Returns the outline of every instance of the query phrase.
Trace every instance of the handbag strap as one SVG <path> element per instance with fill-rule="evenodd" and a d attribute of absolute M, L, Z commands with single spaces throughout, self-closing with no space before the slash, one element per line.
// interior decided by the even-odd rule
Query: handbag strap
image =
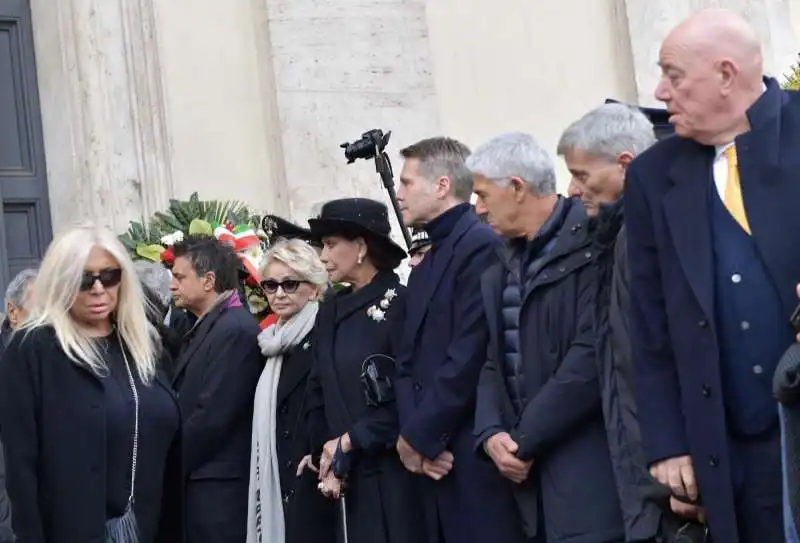
<path fill-rule="evenodd" d="M 117 335 L 122 353 L 134 402 L 135 409 L 134 418 L 134 431 L 132 449 L 131 486 L 128 501 L 128 508 L 132 505 L 134 498 L 136 473 L 137 469 L 137 464 L 139 440 L 139 410 L 140 405 L 138 392 L 133 374 L 126 353 L 125 345 L 122 341 L 118 330 Z"/>

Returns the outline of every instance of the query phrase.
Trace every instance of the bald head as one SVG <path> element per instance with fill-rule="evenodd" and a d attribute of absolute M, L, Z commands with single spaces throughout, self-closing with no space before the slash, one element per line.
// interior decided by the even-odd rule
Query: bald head
<path fill-rule="evenodd" d="M 679 135 L 692 138 L 706 144 L 716 144 L 721 139 L 731 138 L 747 129 L 745 112 L 760 96 L 762 87 L 763 59 L 760 42 L 754 29 L 740 14 L 726 10 L 707 10 L 695 13 L 677 26 L 667 37 L 661 47 L 659 63 L 662 69 L 662 78 L 656 90 L 656 98 L 665 102 L 672 115 L 670 119 Z"/>
<path fill-rule="evenodd" d="M 683 48 L 710 63 L 729 61 L 735 63 L 742 76 L 746 76 L 750 83 L 755 82 L 756 86 L 760 87 L 763 70 L 763 59 L 760 41 L 753 27 L 738 13 L 727 10 L 704 10 L 694 14 L 682 22 L 669 34 L 664 42 L 663 47 L 674 47 Z"/>

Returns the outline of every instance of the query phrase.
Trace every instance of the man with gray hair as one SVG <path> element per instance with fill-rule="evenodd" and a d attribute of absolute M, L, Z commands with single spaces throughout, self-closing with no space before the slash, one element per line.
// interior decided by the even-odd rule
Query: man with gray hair
<path fill-rule="evenodd" d="M 6 316 L 0 328 L 0 355 L 5 350 L 11 335 L 12 331 L 24 322 L 28 315 L 28 303 L 33 286 L 33 282 L 37 275 L 37 270 L 29 268 L 23 270 L 16 275 L 9 284 L 5 294 Z"/>
<path fill-rule="evenodd" d="M 625 535 L 602 411 L 593 325 L 595 285 L 605 254 L 595 247 L 587 214 L 578 200 L 557 196 L 554 166 L 548 154 L 530 134 L 512 133 L 498 136 L 476 149 L 466 162 L 474 177 L 474 190 L 485 207 L 489 223 L 510 241 L 500 252 L 500 262 L 487 270 L 481 281 L 482 301 L 488 319 L 489 343 L 479 383 L 474 430 L 478 448 L 514 486 L 509 486 L 516 499 L 519 524 L 525 531 L 524 541 L 599 543 L 624 541 Z"/>
<path fill-rule="evenodd" d="M 639 154 L 651 146 L 656 140 L 652 123 L 638 110 L 622 104 L 610 103 L 594 109 L 569 126 L 562 135 L 557 147 L 557 154 L 563 157 L 572 176 L 568 191 L 570 196 L 580 198 L 589 216 L 596 216 L 601 206 L 615 202 L 622 196 L 627 165 Z"/>
<path fill-rule="evenodd" d="M 28 305 L 34 281 L 37 275 L 37 269 L 24 269 L 15 276 L 7 287 L 5 296 L 6 310 L 6 316 L 0 329 L 0 357 L 5 350 L 14 330 L 23 323 L 28 315 Z M 11 505 L 7 494 L 5 482 L 5 465 L 2 447 L 0 445 L 0 543 L 10 543 L 15 540 L 12 529 L 11 514 Z"/>
<path fill-rule="evenodd" d="M 568 194 L 581 200 L 589 215 L 597 218 L 594 230 L 595 242 L 613 264 L 601 266 L 594 300 L 599 378 L 606 429 L 628 541 L 645 541 L 664 533 L 672 533 L 684 523 L 670 513 L 668 489 L 650 477 L 642 448 L 632 377 L 633 372 L 626 315 L 629 309 L 627 260 L 622 205 L 626 170 L 631 161 L 656 142 L 653 124 L 640 110 L 623 104 L 609 103 L 593 109 L 568 127 L 560 138 L 557 151 L 564 159 L 572 176 Z"/>

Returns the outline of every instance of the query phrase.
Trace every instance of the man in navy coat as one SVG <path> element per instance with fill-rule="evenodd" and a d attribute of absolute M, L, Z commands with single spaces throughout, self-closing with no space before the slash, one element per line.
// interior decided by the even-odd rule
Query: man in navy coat
<path fill-rule="evenodd" d="M 408 287 L 407 314 L 403 340 L 397 356 L 396 392 L 401 428 L 397 449 L 407 469 L 419 474 L 420 495 L 424 502 L 430 543 L 463 543 L 513 540 L 507 531 L 516 529 L 515 522 L 504 517 L 514 512 L 512 497 L 505 489 L 505 483 L 489 463 L 480 461 L 474 451 L 472 433 L 478 379 L 486 354 L 487 330 L 481 302 L 480 275 L 495 260 L 494 249 L 502 240 L 487 226 L 482 224 L 469 203 L 473 179 L 464 162 L 470 151 L 463 144 L 448 138 L 430 138 L 400 151 L 405 160 L 398 190 L 398 199 L 405 224 L 424 227 L 433 245 L 424 260 L 411 272 Z"/>
<path fill-rule="evenodd" d="M 661 78 L 655 96 L 665 103 L 678 136 L 661 141 L 634 160 L 628 170 L 625 202 L 631 282 L 631 337 L 642 438 L 652 474 L 672 489 L 672 508 L 679 514 L 707 519 L 715 543 L 782 543 L 780 440 L 777 407 L 771 393 L 771 379 L 779 359 L 795 338 L 788 319 L 798 302 L 795 287 L 800 277 L 800 96 L 780 90 L 776 80 L 763 77 L 761 46 L 752 28 L 737 14 L 718 10 L 697 13 L 678 26 L 665 40 L 660 51 Z"/>

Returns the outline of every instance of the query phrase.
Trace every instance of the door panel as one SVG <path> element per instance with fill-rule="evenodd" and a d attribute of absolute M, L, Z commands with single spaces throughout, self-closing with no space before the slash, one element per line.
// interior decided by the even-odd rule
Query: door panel
<path fill-rule="evenodd" d="M 0 199 L 3 203 L 0 218 L 0 288 L 4 290 L 9 280 L 21 270 L 38 264 L 52 236 L 48 198 L 46 172 L 30 14 L 28 0 L 0 0 Z"/>

